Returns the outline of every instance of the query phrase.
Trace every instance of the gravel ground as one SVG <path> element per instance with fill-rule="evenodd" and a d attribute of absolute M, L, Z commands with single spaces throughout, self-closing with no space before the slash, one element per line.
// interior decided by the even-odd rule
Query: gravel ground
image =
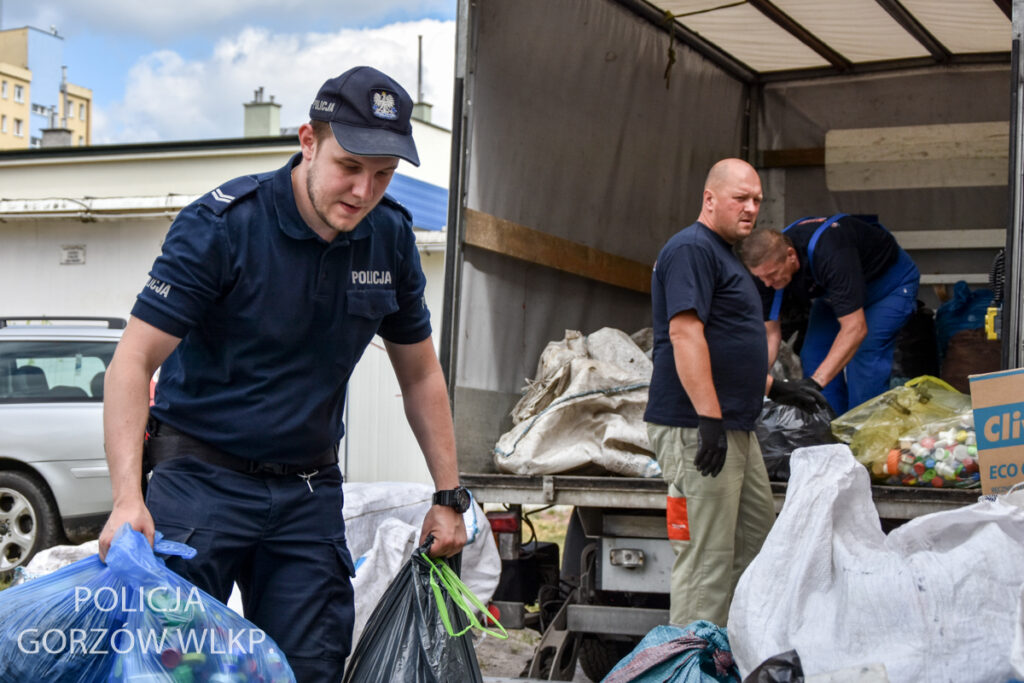
<path fill-rule="evenodd" d="M 536 645 L 540 639 L 540 634 L 531 629 L 508 630 L 509 637 L 506 641 L 479 633 L 474 639 L 474 646 L 482 675 L 486 678 L 514 679 L 523 677 L 532 659 Z M 578 666 L 572 681 L 576 683 L 589 683 L 590 680 Z"/>

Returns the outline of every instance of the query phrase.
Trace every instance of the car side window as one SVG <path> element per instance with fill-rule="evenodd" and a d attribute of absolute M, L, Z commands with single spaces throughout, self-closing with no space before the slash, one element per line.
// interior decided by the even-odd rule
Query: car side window
<path fill-rule="evenodd" d="M 0 343 L 0 403 L 41 402 L 101 402 L 104 374 L 117 342 L 75 341 L 33 341 L 13 340 Z"/>

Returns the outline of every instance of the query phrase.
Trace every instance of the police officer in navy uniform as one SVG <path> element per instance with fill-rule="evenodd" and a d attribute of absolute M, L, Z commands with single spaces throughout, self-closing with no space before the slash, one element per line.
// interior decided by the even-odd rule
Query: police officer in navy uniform
<path fill-rule="evenodd" d="M 888 230 L 871 218 L 840 214 L 828 217 L 815 217 L 798 220 L 782 231 L 760 228 L 738 244 L 737 253 L 758 282 L 762 298 L 770 362 L 774 362 L 781 340 L 780 316 L 790 307 L 810 307 L 807 327 L 800 352 L 805 378 L 795 382 L 774 382 L 768 377 L 770 398 L 786 397 L 797 391 L 820 390 L 838 415 L 888 390 L 895 345 L 899 332 L 916 309 L 920 275 L 917 267 Z"/>
<path fill-rule="evenodd" d="M 172 225 L 106 374 L 104 428 L 115 505 L 99 540 L 103 557 L 116 531 L 126 522 L 152 540 L 155 531 L 198 550 L 194 560 L 168 559 L 168 566 L 225 603 L 237 581 L 247 617 L 279 643 L 299 681 L 338 681 L 350 649 L 353 621 L 352 562 L 345 540 L 341 478 L 337 460 L 347 382 L 356 363 L 375 333 L 383 338 L 402 391 L 407 415 L 438 491 L 423 523 L 421 542 L 432 534 L 431 556 L 454 556 L 467 540 L 461 512 L 468 507 L 466 490 L 459 487 L 452 422 L 445 382 L 433 347 L 422 273 L 409 213 L 384 193 L 401 159 L 419 165 L 410 122 L 412 99 L 396 81 L 371 67 L 357 67 L 323 83 L 298 134 L 301 150 L 282 169 L 230 180 L 184 209 Z M 153 468 L 144 501 L 140 484 L 143 474 L 143 436 L 150 433 L 145 459 Z M 158 367 L 161 372 L 152 409 L 148 405 L 148 385 Z"/>

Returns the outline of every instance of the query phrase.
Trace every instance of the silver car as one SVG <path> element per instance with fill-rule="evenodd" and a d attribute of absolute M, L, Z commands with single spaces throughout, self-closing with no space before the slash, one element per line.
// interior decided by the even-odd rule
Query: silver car
<path fill-rule="evenodd" d="M 103 447 L 102 409 L 104 376 L 126 322 L 118 318 L 0 318 L 0 573 L 26 563 L 39 550 L 65 542 L 81 542 L 97 535 L 112 507 L 110 480 Z"/>

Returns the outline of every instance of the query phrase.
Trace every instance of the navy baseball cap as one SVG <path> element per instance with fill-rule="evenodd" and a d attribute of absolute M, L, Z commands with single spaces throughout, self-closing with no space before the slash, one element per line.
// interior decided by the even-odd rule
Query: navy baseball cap
<path fill-rule="evenodd" d="M 419 160 L 413 137 L 410 119 L 413 106 L 412 98 L 396 81 L 372 67 L 360 66 L 351 69 L 323 84 L 310 108 L 309 119 L 329 122 L 338 144 L 349 153 L 361 156 L 389 156 L 398 157 L 418 166 Z"/>

